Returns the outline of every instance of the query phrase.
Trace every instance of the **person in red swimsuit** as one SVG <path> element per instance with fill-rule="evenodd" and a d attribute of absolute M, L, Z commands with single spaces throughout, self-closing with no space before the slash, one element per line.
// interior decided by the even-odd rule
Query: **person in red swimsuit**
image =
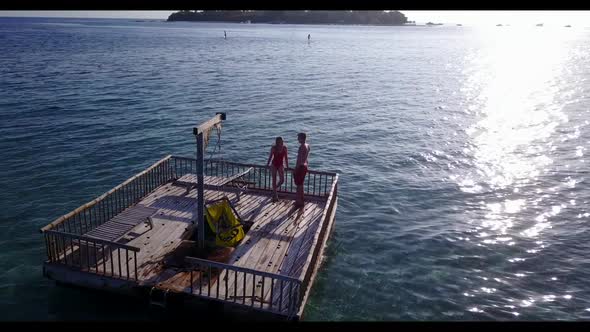
<path fill-rule="evenodd" d="M 277 189 L 281 187 L 284 182 L 284 165 L 289 169 L 288 156 L 288 152 L 287 147 L 288 146 L 284 145 L 282 137 L 277 137 L 275 143 L 271 148 L 269 157 L 267 163 L 267 168 L 270 163 L 271 171 L 273 190 L 273 202 L 278 201 Z M 278 171 L 280 179 L 277 184 L 276 177 Z M 271 163 L 272 158 L 272 165 Z"/>
<path fill-rule="evenodd" d="M 297 191 L 295 205 L 296 207 L 300 207 L 304 206 L 304 182 L 306 174 L 308 170 L 308 158 L 310 150 L 310 146 L 306 142 L 306 133 L 299 133 L 297 137 L 300 144 L 298 151 L 297 161 L 293 175 L 294 177 L 294 181 L 297 187 Z"/>

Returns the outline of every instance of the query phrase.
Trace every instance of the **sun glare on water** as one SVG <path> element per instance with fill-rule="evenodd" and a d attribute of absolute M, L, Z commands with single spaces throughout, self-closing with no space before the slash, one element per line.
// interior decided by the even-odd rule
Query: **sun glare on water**
<path fill-rule="evenodd" d="M 558 124 L 567 120 L 566 116 L 561 110 L 561 106 L 552 102 L 559 88 L 558 80 L 568 53 L 562 34 L 558 32 L 546 31 L 541 32 L 530 28 L 515 29 L 511 31 L 495 31 L 491 29 L 484 29 L 480 32 L 484 45 L 481 51 L 474 57 L 473 64 L 476 69 L 468 80 L 465 90 L 468 94 L 472 94 L 473 102 L 468 109 L 478 115 L 478 121 L 466 131 L 472 139 L 467 150 L 475 157 L 479 181 L 469 181 L 474 183 L 482 181 L 492 189 L 505 188 L 512 185 L 515 189 L 537 177 L 542 166 L 551 163 L 551 159 L 544 152 L 551 147 L 546 142 Z M 467 190 L 478 191 L 478 188 L 463 188 Z"/>
<path fill-rule="evenodd" d="M 453 176 L 463 191 L 469 193 L 496 192 L 497 201 L 482 203 L 489 212 L 481 225 L 502 238 L 515 223 L 514 215 L 538 199 L 535 195 L 519 196 L 519 191 L 535 182 L 553 162 L 551 151 L 555 142 L 554 133 L 559 125 L 567 122 L 568 118 L 562 109 L 562 104 L 554 101 L 560 90 L 565 64 L 571 52 L 568 46 L 569 37 L 562 30 L 531 27 L 500 29 L 492 28 L 480 28 L 481 46 L 470 59 L 470 74 L 463 91 L 470 101 L 466 111 L 476 119 L 472 125 L 465 129 L 469 138 L 463 152 L 471 158 L 474 167 L 467 173 Z M 534 237 L 551 225 L 541 216 L 534 220 L 534 225 L 521 233 L 525 236 Z M 514 242 L 486 239 L 484 243 L 505 243 L 510 245 Z M 560 212 L 548 211 L 554 215 Z"/>

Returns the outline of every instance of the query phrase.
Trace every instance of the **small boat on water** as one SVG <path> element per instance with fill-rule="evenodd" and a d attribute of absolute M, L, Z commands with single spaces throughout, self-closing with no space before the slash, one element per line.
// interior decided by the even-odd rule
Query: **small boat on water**
<path fill-rule="evenodd" d="M 337 204 L 338 173 L 309 170 L 303 184 L 305 195 L 305 207 L 294 207 L 296 188 L 292 169 L 285 169 L 285 183 L 278 192 L 282 199 L 273 202 L 271 172 L 268 166 L 227 161 L 220 158 L 204 158 L 212 131 L 217 131 L 217 142 L 220 151 L 222 122 L 226 119 L 225 113 L 218 113 L 215 117 L 192 129 L 197 143 L 197 159 L 168 155 L 97 198 L 60 217 L 41 229 L 46 249 L 43 276 L 60 283 L 142 297 L 154 306 L 167 307 L 170 303 L 220 305 L 225 310 L 265 319 L 298 320 L 302 318 L 309 294 L 321 263 L 328 239 L 333 229 Z"/>

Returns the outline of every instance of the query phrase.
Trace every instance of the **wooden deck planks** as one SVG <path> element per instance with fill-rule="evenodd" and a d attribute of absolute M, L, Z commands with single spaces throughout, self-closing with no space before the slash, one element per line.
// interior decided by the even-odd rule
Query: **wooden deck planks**
<path fill-rule="evenodd" d="M 295 240 L 295 237 L 302 226 L 311 223 L 319 223 L 315 218 L 318 212 L 322 210 L 321 206 L 311 204 L 307 204 L 303 213 L 299 217 L 295 219 L 292 229 L 288 230 L 288 236 L 285 234 L 281 234 L 281 241 L 277 242 L 277 249 L 270 248 L 272 253 L 270 260 L 272 261 L 276 261 L 265 269 L 266 272 L 278 274 L 283 274 L 281 268 L 285 268 L 284 261 L 292 254 L 292 244 Z M 273 285 L 273 289 L 267 286 L 262 293 L 262 286 L 259 290 L 260 292 L 259 297 L 270 303 L 272 297 L 273 307 L 278 305 L 280 292 L 278 283 Z M 288 296 L 288 292 L 283 292 L 283 304 Z"/>
<path fill-rule="evenodd" d="M 266 217 L 261 220 L 261 224 L 264 224 L 258 234 L 253 234 L 250 240 L 256 243 L 249 251 L 233 265 L 237 265 L 271 273 L 277 273 L 285 256 L 290 247 L 289 245 L 298 229 L 298 225 L 306 222 L 307 219 L 312 216 L 314 211 L 322 209 L 319 206 L 311 204 L 307 204 L 305 210 L 301 213 L 299 209 L 294 210 L 292 200 L 288 204 L 276 209 L 277 213 Z M 262 291 L 263 286 L 261 278 L 257 281 L 253 279 L 252 275 L 248 275 L 244 283 L 243 276 L 238 277 L 236 282 L 230 282 L 229 294 L 250 294 L 260 301 L 262 299 L 267 302 L 270 301 L 270 279 L 265 278 L 264 287 L 264 294 Z M 278 292 L 274 292 L 278 297 Z M 276 296 L 274 300 L 279 300 Z M 275 288 L 279 285 L 275 284 Z"/>
<path fill-rule="evenodd" d="M 308 204 L 299 220 L 296 218 L 291 230 L 287 230 L 288 234 L 281 234 L 279 239 L 274 242 L 271 242 L 269 248 L 270 256 L 269 260 L 270 264 L 265 269 L 266 272 L 278 274 L 282 274 L 281 268 L 286 268 L 285 261 L 292 254 L 293 248 L 292 243 L 295 243 L 297 232 L 299 232 L 304 225 L 310 224 L 319 224 L 317 217 L 323 209 L 322 206 Z M 271 290 L 270 287 L 265 289 L 265 292 L 260 294 L 260 297 L 266 300 L 270 301 Z M 278 292 L 276 288 L 273 291 L 273 304 L 278 300 Z M 276 248 L 271 247 L 276 243 Z M 291 275 L 289 276 L 296 277 L 296 275 Z"/>
<path fill-rule="evenodd" d="M 180 245 L 181 241 L 187 238 L 191 235 L 188 231 L 187 223 L 174 221 L 167 221 L 162 225 L 160 224 L 161 220 L 158 219 L 153 222 L 158 224 L 157 229 L 155 226 L 156 233 L 152 233 L 152 237 L 144 242 L 137 241 L 136 244 L 140 246 L 141 250 L 138 256 L 138 271 L 140 283 L 151 285 L 158 283 L 160 273 L 164 267 L 163 265 L 166 255 L 174 251 Z M 134 245 L 133 241 L 129 243 Z"/>
<path fill-rule="evenodd" d="M 126 213 L 122 213 L 112 219 L 107 226 L 97 230 L 97 234 L 104 236 L 115 236 L 114 228 L 122 227 L 114 223 L 133 225 L 135 219 L 144 218 L 148 210 L 152 216 L 154 228 L 150 230 L 148 225 L 142 224 L 129 228 L 126 232 L 133 231 L 140 235 L 126 244 L 136 246 L 142 250 L 137 254 L 138 280 L 143 283 L 157 277 L 159 265 L 166 255 L 174 250 L 182 240 L 190 236 L 187 232 L 188 228 L 196 218 L 195 212 L 197 203 L 195 199 L 174 195 L 182 192 L 182 188 L 172 188 L 169 183 L 156 189 L 136 205 L 136 209 Z M 117 274 L 121 263 L 121 269 L 125 274 L 129 265 L 130 273 L 134 277 L 135 262 L 133 257 L 123 257 L 119 260 L 118 252 L 113 255 L 114 263 L 110 264 L 110 251 L 105 254 L 105 262 L 97 262 L 106 266 L 106 275 L 112 274 L 113 268 Z M 133 214 L 134 211 L 140 211 L 146 213 Z"/>
<path fill-rule="evenodd" d="M 287 201 L 282 201 L 274 203 L 279 206 L 273 209 L 272 204 L 267 205 L 269 211 L 260 211 L 264 213 L 255 223 L 244 239 L 230 258 L 230 263 L 237 266 L 251 268 L 255 268 L 258 264 L 260 260 L 260 255 L 267 248 L 269 235 L 275 230 L 278 234 L 287 225 L 288 216 L 287 211 L 293 206 L 293 202 Z M 239 290 L 243 283 L 243 275 L 230 282 L 228 292 L 231 294 L 244 294 Z M 250 281 L 252 276 L 249 275 L 246 281 L 247 285 Z M 234 291 L 235 283 L 237 284 L 238 291 Z M 281 224 L 285 226 L 281 227 Z"/>
<path fill-rule="evenodd" d="M 208 176 L 207 176 L 204 176 L 204 184 L 211 186 L 221 186 L 230 181 L 233 177 Z M 178 184 L 183 185 L 198 185 L 197 175 L 189 173 L 184 175 L 174 182 Z"/>
<path fill-rule="evenodd" d="M 302 212 L 293 208 L 293 200 L 283 199 L 273 204 L 270 196 L 255 191 L 242 193 L 240 202 L 235 200 L 235 191 L 205 189 L 205 200 L 212 200 L 228 196 L 243 220 L 252 220 L 254 224 L 244 239 L 238 246 L 227 263 L 267 272 L 298 277 L 308 256 L 312 254 L 312 244 L 314 236 L 320 228 L 321 218 L 326 202 L 322 200 L 309 200 Z M 129 227 L 139 235 L 126 244 L 142 248 L 137 257 L 139 284 L 152 285 L 181 292 L 190 292 L 190 273 L 164 266 L 164 259 L 178 247 L 183 239 L 187 239 L 191 235 L 187 231 L 196 219 L 197 190 L 191 190 L 187 195 L 185 188 L 168 183 L 157 188 L 135 206 L 153 210 L 154 229 L 150 230 L 147 225 L 135 223 L 138 217 L 132 213 L 122 213 L 106 223 L 104 227 L 96 231 L 102 236 L 113 236 Z M 217 282 L 221 283 L 218 295 L 223 299 L 227 297 L 232 302 L 231 296 L 246 293 L 249 298 L 237 298 L 236 302 L 260 307 L 262 298 L 262 308 L 268 308 L 271 300 L 275 311 L 280 300 L 284 310 L 287 304 L 288 288 L 285 283 L 282 300 L 280 296 L 280 282 L 275 282 L 271 291 L 270 278 L 265 278 L 264 293 L 259 278 L 252 280 L 251 274 L 244 279 L 244 274 L 223 270 L 217 280 L 211 280 L 211 295 L 216 296 Z M 132 272 L 135 263 L 132 256 L 128 261 L 125 256 L 119 260 L 115 250 L 111 263 L 111 252 L 106 252 L 104 261 L 98 260 L 99 272 L 110 276 L 113 269 L 118 272 L 119 262 L 123 271 L 129 266 Z M 205 295 L 207 291 L 206 280 L 202 281 Z M 193 293 L 198 294 L 198 282 L 195 277 L 196 286 Z M 214 185 L 214 176 L 205 180 Z M 184 180 L 193 180 L 189 175 Z M 250 294 L 256 296 L 254 302 Z"/>
<path fill-rule="evenodd" d="M 289 212 L 293 202 L 289 201 L 278 208 L 269 203 L 270 197 L 247 197 L 235 206 L 239 213 L 243 216 L 244 209 L 254 210 L 259 207 L 255 224 L 246 237 L 233 254 L 232 259 L 228 263 L 240 266 L 253 268 L 273 273 L 277 273 L 282 265 L 280 259 L 284 257 L 285 252 L 290 248 L 289 243 L 293 238 L 284 234 L 285 229 L 292 234 L 311 223 L 318 223 L 325 204 L 317 204 L 307 203 L 303 216 L 299 215 L 300 219 L 293 229 L 288 228 L 295 218 L 295 214 Z M 234 295 L 243 295 L 243 273 L 238 273 L 237 278 L 233 271 L 223 271 L 219 279 L 222 283 L 220 287 L 220 296 L 225 299 L 225 278 L 228 279 L 227 295 L 231 300 Z M 253 295 L 259 300 L 263 295 L 266 301 L 270 301 L 270 280 L 266 278 L 264 294 L 261 293 L 262 287 L 252 286 L 252 276 L 246 278 L 246 291 L 247 299 L 239 298 L 236 302 L 252 305 L 251 289 L 256 289 Z M 272 291 L 275 302 L 274 307 L 278 304 L 279 286 L 276 282 Z M 217 284 L 213 283 L 212 295 L 216 296 Z M 288 290 L 283 295 L 283 307 L 285 307 Z M 207 293 L 207 286 L 203 283 L 204 293 Z M 256 301 L 254 305 L 260 305 L 260 301 Z M 262 306 L 267 307 L 268 303 Z"/>
<path fill-rule="evenodd" d="M 94 229 L 83 235 L 100 239 L 111 241 L 116 241 L 130 231 L 137 225 L 147 220 L 147 218 L 157 212 L 157 209 L 144 206 L 133 206 L 128 208 L 110 220 L 100 225 Z"/>
<path fill-rule="evenodd" d="M 252 211 L 258 209 L 260 210 L 251 217 L 258 217 L 253 227 L 231 257 L 230 264 L 257 269 L 263 271 L 288 275 L 280 270 L 280 266 L 286 266 L 282 260 L 290 250 L 292 256 L 297 256 L 301 248 L 297 246 L 290 245 L 297 233 L 300 237 L 304 235 L 304 230 L 313 225 L 319 225 L 319 219 L 326 203 L 307 203 L 305 212 L 293 229 L 288 227 L 292 222 L 293 214 L 289 214 L 289 209 L 292 205 L 292 200 L 278 208 L 269 203 L 270 197 L 261 197 L 247 196 L 235 206 L 239 213 L 244 217 L 244 209 Z M 219 296 L 225 299 L 226 295 L 232 301 L 234 295 L 238 295 L 236 302 L 243 303 L 247 305 L 260 305 L 260 299 L 264 298 L 265 302 L 269 302 L 271 293 L 273 293 L 273 307 L 277 306 L 279 301 L 280 287 L 279 283 L 274 284 L 274 291 L 270 290 L 270 280 L 266 278 L 264 294 L 262 294 L 262 284 L 253 285 L 251 276 L 246 278 L 246 300 L 240 297 L 244 292 L 244 274 L 239 272 L 237 278 L 234 271 L 222 271 L 219 279 L 221 283 Z M 282 303 L 282 307 L 285 308 L 288 295 L 288 287 L 285 282 Z M 217 284 L 212 283 L 212 295 L 216 296 Z M 203 283 L 204 293 L 207 293 L 207 286 Z M 264 303 L 262 307 L 267 308 L 269 303 Z M 228 284 L 226 294 L 225 278 Z M 256 300 L 252 303 L 252 294 Z"/>
<path fill-rule="evenodd" d="M 297 265 L 298 259 L 302 254 L 306 257 L 312 254 L 310 247 L 305 247 L 304 245 L 315 232 L 315 230 L 321 225 L 321 216 L 323 213 L 323 208 L 321 209 L 314 210 L 314 214 L 308 218 L 304 219 L 302 224 L 297 231 L 292 242 L 290 244 L 288 254 L 281 263 L 280 270 L 277 271 L 278 274 L 291 276 L 299 279 L 300 271 Z M 282 293 L 284 294 L 289 292 L 288 285 L 284 283 Z M 273 297 L 277 298 L 277 293 L 281 293 L 280 289 L 277 291 L 275 290 Z M 279 299 L 273 299 L 273 303 Z"/>

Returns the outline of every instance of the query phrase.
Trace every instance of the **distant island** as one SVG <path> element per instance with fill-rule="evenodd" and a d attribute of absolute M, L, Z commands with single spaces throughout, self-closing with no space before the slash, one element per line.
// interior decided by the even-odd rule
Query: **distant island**
<path fill-rule="evenodd" d="M 269 11 L 247 10 L 181 10 L 170 15 L 167 21 L 231 22 L 236 23 L 258 23 L 281 24 L 332 24 L 355 25 L 402 25 L 409 23 L 405 15 L 398 11 L 302 11 Z"/>

